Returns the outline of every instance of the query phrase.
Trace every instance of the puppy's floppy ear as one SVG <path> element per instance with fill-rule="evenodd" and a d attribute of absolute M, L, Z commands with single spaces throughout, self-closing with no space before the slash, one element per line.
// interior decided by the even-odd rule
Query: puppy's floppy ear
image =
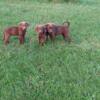
<path fill-rule="evenodd" d="M 31 26 L 30 25 L 30 24 L 26 22 L 27 27 Z"/>
<path fill-rule="evenodd" d="M 69 21 L 65 21 L 64 23 L 63 21 L 63 25 L 70 27 L 68 26 L 70 26 L 70 22 Z"/>
<path fill-rule="evenodd" d="M 43 32 L 45 35 L 48 31 L 47 30 L 46 24 L 43 28 Z"/>

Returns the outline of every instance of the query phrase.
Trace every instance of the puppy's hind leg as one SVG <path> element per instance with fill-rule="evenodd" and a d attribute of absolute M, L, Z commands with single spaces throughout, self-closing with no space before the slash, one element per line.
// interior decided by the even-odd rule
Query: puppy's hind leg
<path fill-rule="evenodd" d="M 10 42 L 9 41 L 10 35 L 6 33 L 4 33 L 4 37 L 3 38 L 5 46 L 6 45 Z"/>

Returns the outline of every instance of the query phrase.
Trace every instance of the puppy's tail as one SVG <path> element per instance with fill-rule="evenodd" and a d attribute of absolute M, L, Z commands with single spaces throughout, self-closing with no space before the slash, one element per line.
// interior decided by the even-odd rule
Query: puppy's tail
<path fill-rule="evenodd" d="M 63 21 L 63 25 L 70 27 L 68 26 L 70 26 L 70 22 L 69 21 L 65 21 L 64 23 Z"/>

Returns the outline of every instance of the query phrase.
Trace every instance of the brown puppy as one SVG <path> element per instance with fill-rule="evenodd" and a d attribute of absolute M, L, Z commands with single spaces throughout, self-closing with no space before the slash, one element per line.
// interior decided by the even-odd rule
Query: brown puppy
<path fill-rule="evenodd" d="M 38 34 L 38 40 L 40 45 L 44 45 L 44 44 L 46 40 L 46 29 L 45 25 L 39 24 L 40 25 L 36 25 L 35 30 Z"/>
<path fill-rule="evenodd" d="M 63 25 L 56 25 L 52 23 L 50 23 L 46 24 L 47 32 L 48 32 L 51 39 L 52 40 L 54 40 L 57 35 L 62 35 L 65 41 L 71 42 L 71 39 L 69 35 L 69 29 L 70 23 L 68 22 L 64 22 Z"/>
<path fill-rule="evenodd" d="M 11 36 L 18 36 L 20 44 L 23 44 L 25 40 L 25 37 L 26 31 L 29 25 L 27 22 L 23 21 L 24 22 L 20 22 L 18 26 L 14 26 L 6 28 L 4 31 L 4 35 L 3 39 L 5 44 L 8 44 L 9 42 L 10 35 Z"/>

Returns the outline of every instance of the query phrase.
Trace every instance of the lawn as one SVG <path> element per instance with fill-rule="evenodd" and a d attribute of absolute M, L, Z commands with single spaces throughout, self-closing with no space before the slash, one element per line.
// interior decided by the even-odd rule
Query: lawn
<path fill-rule="evenodd" d="M 0 57 L 0 100 L 100 100 L 100 0 L 83 0 L 79 3 L 60 3 L 56 4 L 50 3 L 40 3 L 35 1 L 29 0 L 23 1 L 25 0 L 0 0 Z M 37 38 L 37 34 L 34 30 L 35 25 L 42 23 L 53 22 L 58 24 L 62 24 L 66 20 L 70 21 L 70 32 L 73 42 L 70 44 L 66 43 L 61 36 L 56 37 L 56 39 L 54 43 L 49 40 L 43 47 L 39 46 Z M 16 37 L 11 37 L 9 45 L 5 46 L 2 41 L 4 28 L 12 25 L 16 25 L 22 20 L 28 21 L 30 24 L 26 37 L 26 41 L 24 45 L 20 45 Z"/>

